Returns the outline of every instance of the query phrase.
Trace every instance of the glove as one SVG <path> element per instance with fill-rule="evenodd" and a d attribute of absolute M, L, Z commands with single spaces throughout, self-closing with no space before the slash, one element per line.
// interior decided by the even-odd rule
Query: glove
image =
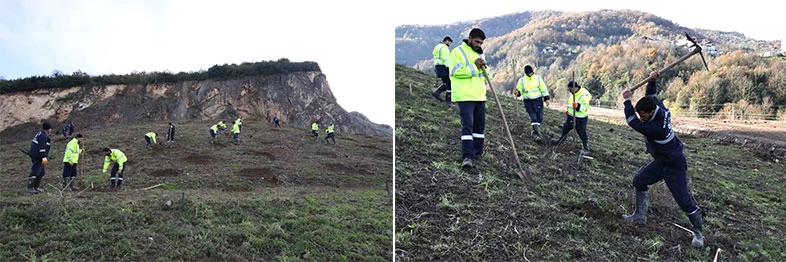
<path fill-rule="evenodd" d="M 105 179 L 106 179 L 106 175 L 105 171 L 102 175 L 102 178 Z"/>
<path fill-rule="evenodd" d="M 42 160 L 42 164 L 45 165 L 47 165 L 48 161 L 48 160 L 45 156 Z"/>
<path fill-rule="evenodd" d="M 573 104 L 572 102 L 572 107 L 577 109 L 578 107 L 578 105 L 575 101 Z"/>
<path fill-rule="evenodd" d="M 81 151 L 82 155 L 85 151 L 85 149 L 82 148 Z"/>
<path fill-rule="evenodd" d="M 580 108 L 581 104 L 579 104 L 575 106 L 576 110 L 576 111 L 580 111 Z"/>
<path fill-rule="evenodd" d="M 513 90 L 515 96 L 516 94 L 516 97 L 520 97 L 521 96 L 520 92 L 516 89 Z"/>
<path fill-rule="evenodd" d="M 569 113 L 567 109 L 565 112 L 566 117 L 567 116 L 569 116 Z"/>
<path fill-rule="evenodd" d="M 74 165 L 74 162 L 69 161 L 69 165 L 72 166 Z"/>
<path fill-rule="evenodd" d="M 545 103 L 547 107 L 550 105 L 550 100 L 546 100 Z"/>

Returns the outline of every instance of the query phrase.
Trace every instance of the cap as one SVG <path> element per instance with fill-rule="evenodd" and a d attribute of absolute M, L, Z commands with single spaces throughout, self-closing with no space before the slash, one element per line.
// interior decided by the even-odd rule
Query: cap
<path fill-rule="evenodd" d="M 80 133 L 78 133 L 78 135 L 77 133 L 75 137 L 77 138 L 81 138 L 84 136 Z"/>
<path fill-rule="evenodd" d="M 42 125 L 42 129 L 44 130 L 48 130 L 51 129 L 51 124 L 48 122 L 44 122 Z"/>

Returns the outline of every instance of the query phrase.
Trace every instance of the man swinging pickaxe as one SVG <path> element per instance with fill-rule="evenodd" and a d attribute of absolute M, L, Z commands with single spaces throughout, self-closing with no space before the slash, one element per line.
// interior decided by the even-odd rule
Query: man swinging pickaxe
<path fill-rule="evenodd" d="M 709 70 L 705 59 L 701 52 L 702 50 L 701 46 L 697 43 L 695 39 L 689 36 L 686 31 L 685 35 L 688 41 L 693 44 L 688 48 L 694 48 L 689 53 L 681 57 L 677 60 L 669 64 L 663 68 L 657 71 L 659 76 L 664 72 L 672 68 L 678 64 L 684 61 L 695 54 L 700 54 L 703 64 L 707 70 Z M 631 92 L 635 91 L 638 88 L 645 84 L 651 79 L 649 75 L 647 78 L 627 89 Z"/>

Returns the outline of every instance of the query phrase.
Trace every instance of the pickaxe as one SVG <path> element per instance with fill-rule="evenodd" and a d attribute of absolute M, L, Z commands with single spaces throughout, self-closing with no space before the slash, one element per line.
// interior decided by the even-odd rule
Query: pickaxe
<path fill-rule="evenodd" d="M 511 134 L 503 111 L 501 105 L 499 98 L 494 90 L 485 68 L 481 68 L 482 73 L 492 92 L 495 98 L 495 100 L 501 115 L 507 135 L 511 144 L 511 146 L 516 163 L 519 170 L 517 174 L 522 181 L 526 181 L 525 179 L 526 173 L 523 168 L 520 162 L 517 151 L 515 147 L 514 141 Z"/>
<path fill-rule="evenodd" d="M 685 35 L 688 41 L 689 41 L 693 44 L 689 48 L 693 47 L 693 50 L 687 54 L 681 57 L 677 60 L 669 64 L 657 72 L 661 74 L 687 59 L 692 56 L 698 53 L 701 57 L 704 65 L 707 70 L 709 70 L 705 59 L 701 52 L 702 50 L 701 46 L 697 43 L 695 39 L 689 36 L 686 31 Z M 635 91 L 635 90 L 645 84 L 649 81 L 650 77 L 648 77 L 640 82 L 627 89 L 631 91 Z"/>

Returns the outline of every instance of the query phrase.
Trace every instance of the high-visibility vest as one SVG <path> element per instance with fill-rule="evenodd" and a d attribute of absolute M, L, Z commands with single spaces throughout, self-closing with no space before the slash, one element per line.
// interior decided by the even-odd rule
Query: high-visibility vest
<path fill-rule="evenodd" d="M 450 72 L 451 88 L 452 89 L 451 98 L 452 102 L 473 101 L 486 101 L 486 92 L 485 79 L 481 70 L 475 64 L 475 59 L 481 58 L 485 59 L 483 55 L 476 52 L 464 41 L 460 46 L 455 48 L 451 52 L 450 59 L 448 62 L 448 67 Z"/>
<path fill-rule="evenodd" d="M 157 143 L 156 142 L 156 134 L 153 132 L 151 132 L 146 134 L 147 137 L 151 138 L 153 144 Z"/>
<path fill-rule="evenodd" d="M 592 98 L 591 94 L 584 88 L 580 88 L 575 94 L 571 94 L 568 99 L 567 112 L 570 116 L 574 116 L 574 109 L 572 105 L 574 96 L 576 96 L 575 102 L 580 105 L 579 110 L 575 112 L 575 117 L 580 118 L 585 118 L 588 116 L 588 112 L 590 108 L 590 101 Z"/>
<path fill-rule="evenodd" d="M 329 125 L 326 130 L 326 133 L 331 134 L 329 133 L 334 133 L 334 125 Z"/>
<path fill-rule="evenodd" d="M 105 161 L 103 169 L 103 173 L 106 173 L 111 162 L 116 162 L 119 166 L 118 170 L 121 171 L 123 170 L 123 166 L 124 164 L 127 160 L 126 156 L 124 153 L 117 149 L 110 149 L 110 155 L 109 155 L 105 157 Z"/>
<path fill-rule="evenodd" d="M 316 123 L 312 123 L 312 130 L 317 131 L 318 129 L 318 124 Z"/>
<path fill-rule="evenodd" d="M 533 74 L 531 77 L 526 75 L 520 78 L 517 83 L 517 89 L 522 95 L 523 99 L 536 99 L 542 97 L 549 96 L 547 88 L 541 76 Z"/>
<path fill-rule="evenodd" d="M 432 52 L 435 67 L 437 65 L 446 65 L 449 59 L 450 55 L 450 50 L 449 48 L 446 44 L 442 43 L 438 43 L 434 48 Z"/>
<path fill-rule="evenodd" d="M 73 138 L 67 145 L 66 149 L 64 153 L 63 162 L 66 163 L 72 162 L 74 163 L 78 163 L 79 155 L 81 151 L 78 139 L 77 138 Z"/>

